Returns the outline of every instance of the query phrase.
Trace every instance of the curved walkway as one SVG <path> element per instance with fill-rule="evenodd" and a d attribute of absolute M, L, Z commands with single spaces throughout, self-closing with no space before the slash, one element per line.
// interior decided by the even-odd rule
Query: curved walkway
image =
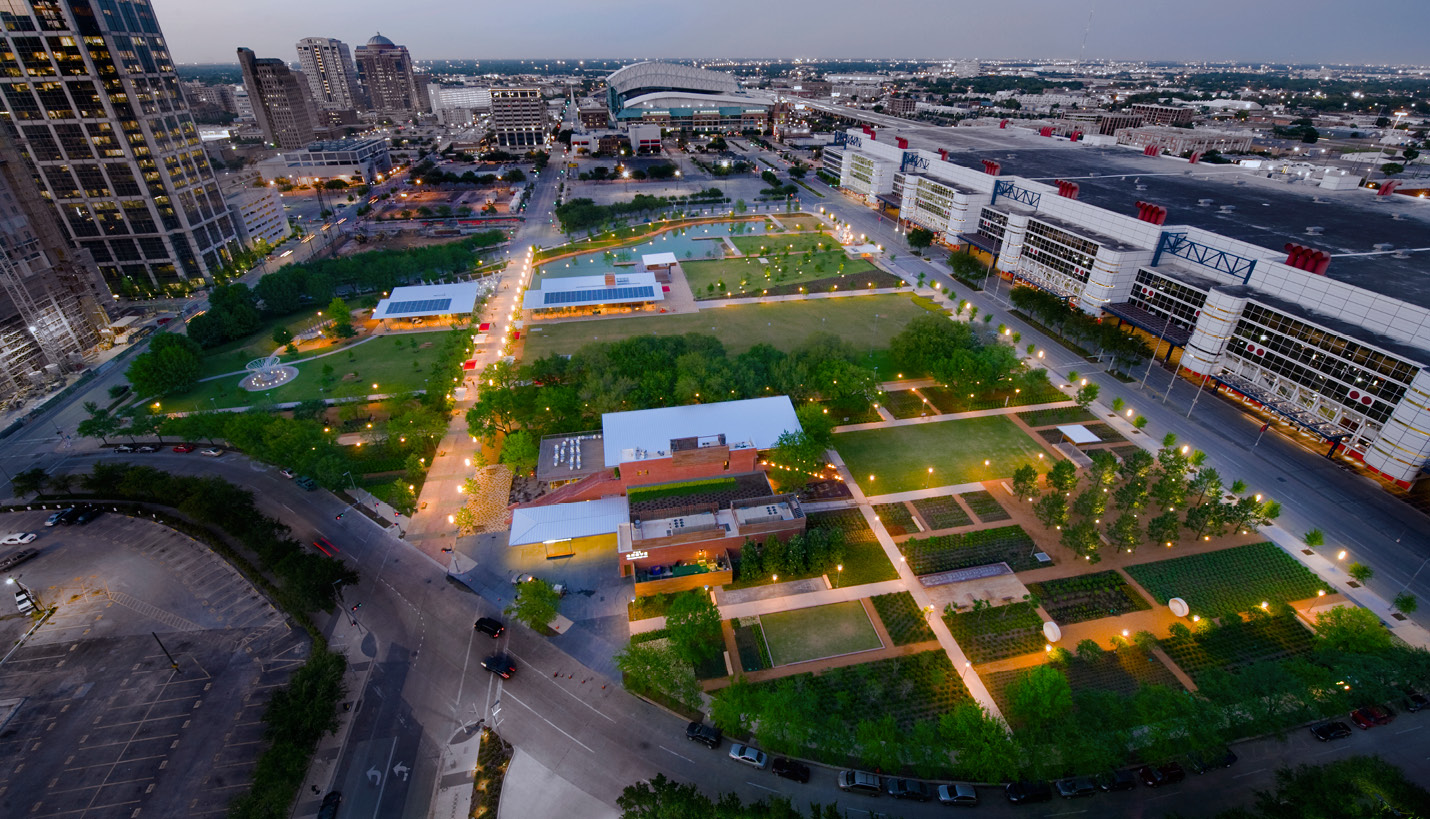
<path fill-rule="evenodd" d="M 375 339 L 383 334 L 374 332 L 367 337 L 325 353 L 291 361 L 281 362 L 288 366 L 294 366 L 327 357 L 341 352 L 345 352 Z M 247 373 L 246 369 L 223 373 L 216 375 L 198 379 L 197 383 L 201 383 L 238 375 L 243 375 Z"/>

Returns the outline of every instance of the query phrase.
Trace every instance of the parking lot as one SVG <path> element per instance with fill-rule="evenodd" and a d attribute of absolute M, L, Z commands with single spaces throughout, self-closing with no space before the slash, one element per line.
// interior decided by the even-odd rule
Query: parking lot
<path fill-rule="evenodd" d="M 41 553 L 11 573 L 55 612 L 0 668 L 0 815 L 37 817 L 218 816 L 247 785 L 262 742 L 262 713 L 269 695 L 306 656 L 307 641 L 229 566 L 199 544 L 153 522 L 106 513 L 86 526 L 44 527 L 45 512 L 0 515 L 0 529 L 41 533 L 30 546 Z M 0 628 L 6 636 L 29 627 L 7 596 L 0 604 Z"/>

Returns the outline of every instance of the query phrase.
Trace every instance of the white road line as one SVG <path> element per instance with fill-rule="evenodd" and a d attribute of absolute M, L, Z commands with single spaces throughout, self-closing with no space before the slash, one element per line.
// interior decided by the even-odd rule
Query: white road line
<path fill-rule="evenodd" d="M 753 787 L 772 793 L 779 793 L 779 791 L 747 780 L 747 784 Z"/>
<path fill-rule="evenodd" d="M 1048 817 L 1063 816 L 1077 815 L 1089 812 L 1088 810 L 1084 809 L 1086 810 L 1065 812 L 1053 814 L 1044 815 Z"/>
<path fill-rule="evenodd" d="M 1234 776 L 1233 778 L 1241 778 L 1253 775 L 1268 770 L 1265 768 L 1261 768 Z"/>
<path fill-rule="evenodd" d="M 694 760 L 670 749 L 662 745 L 657 746 L 662 750 L 663 750 L 688 762 L 694 764 Z"/>
<path fill-rule="evenodd" d="M 593 749 L 581 742 L 573 736 L 554 724 L 511 693 L 507 692 L 504 697 L 521 705 L 551 727 L 569 739 L 589 752 L 594 754 Z"/>
<path fill-rule="evenodd" d="M 1424 726 L 1416 726 L 1414 727 L 1395 732 L 1397 736 L 1398 735 L 1408 733 L 1414 731 L 1419 730 Z"/>
<path fill-rule="evenodd" d="M 555 682 L 553 678 L 544 672 L 539 675 L 547 681 L 554 685 L 555 687 L 595 713 L 613 723 L 616 721 L 613 718 L 586 702 L 578 696 Z M 521 659 L 518 655 L 511 651 L 507 652 L 514 658 Z M 522 662 L 535 669 L 535 666 L 522 659 Z"/>

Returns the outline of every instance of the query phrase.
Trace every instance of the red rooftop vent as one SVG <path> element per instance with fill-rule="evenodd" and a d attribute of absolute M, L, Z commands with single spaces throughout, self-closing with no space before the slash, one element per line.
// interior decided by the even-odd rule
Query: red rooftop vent
<path fill-rule="evenodd" d="M 1193 151 L 1189 157 L 1189 164 L 1197 164 L 1203 156 L 1203 152 L 1199 151 Z"/>
<path fill-rule="evenodd" d="M 1050 126 L 1045 126 L 1040 129 L 1039 134 L 1043 137 L 1051 137 L 1053 133 L 1053 128 Z"/>
<path fill-rule="evenodd" d="M 1165 207 L 1150 203 L 1139 201 L 1136 204 L 1138 211 L 1138 219 L 1156 225 L 1164 225 L 1168 215 Z"/>
<path fill-rule="evenodd" d="M 1154 144 L 1155 145 L 1149 145 L 1144 148 L 1144 155 L 1154 157 L 1159 156 L 1161 151 L 1160 147 Z"/>
<path fill-rule="evenodd" d="M 1400 180 L 1390 180 L 1381 184 L 1380 188 L 1377 192 L 1377 196 L 1388 196 L 1394 192 L 1400 185 Z"/>
<path fill-rule="evenodd" d="M 999 128 L 1002 129 L 1006 129 L 1010 121 L 1009 119 L 1003 119 L 1000 121 Z"/>
<path fill-rule="evenodd" d="M 1077 199 L 1080 188 L 1079 183 L 1062 180 L 1056 180 L 1056 185 L 1060 196 L 1071 199 Z"/>
<path fill-rule="evenodd" d="M 1319 275 L 1325 275 L 1330 261 L 1330 256 L 1323 251 L 1294 243 L 1288 243 L 1284 246 L 1288 256 L 1285 262 L 1289 266 Z"/>
<path fill-rule="evenodd" d="M 991 160 L 982 160 L 985 173 L 990 175 L 997 176 L 1001 170 L 1001 165 L 999 162 Z"/>
<path fill-rule="evenodd" d="M 908 142 L 906 138 L 900 137 L 896 137 L 896 144 L 899 149 L 908 149 Z"/>
<path fill-rule="evenodd" d="M 938 149 L 941 161 L 948 161 L 948 153 L 947 149 Z"/>

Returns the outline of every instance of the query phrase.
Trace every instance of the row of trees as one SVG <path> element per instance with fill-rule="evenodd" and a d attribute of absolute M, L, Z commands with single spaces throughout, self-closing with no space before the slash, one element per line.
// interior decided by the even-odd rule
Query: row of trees
<path fill-rule="evenodd" d="M 675 594 L 667 607 L 665 629 L 659 634 L 642 636 L 655 639 L 633 640 L 615 658 L 618 668 L 623 672 L 625 688 L 646 695 L 667 699 L 694 711 L 702 705 L 702 693 L 693 669 L 722 652 L 721 615 L 707 592 L 698 589 Z"/>
<path fill-rule="evenodd" d="M 554 212 L 562 227 L 563 232 L 569 234 L 598 228 L 604 225 L 617 223 L 632 217 L 640 217 L 671 208 L 677 200 L 667 197 L 638 193 L 629 201 L 598 205 L 592 199 L 583 197 L 569 200 L 557 206 Z M 724 201 L 724 194 L 720 189 L 712 187 L 684 197 L 684 201 L 695 202 Z"/>
<path fill-rule="evenodd" d="M 842 529 L 816 528 L 793 536 L 784 541 L 772 535 L 762 544 L 748 540 L 743 547 L 736 566 L 737 579 L 749 579 L 777 575 L 791 579 L 830 573 L 843 562 L 845 551 L 845 539 Z"/>
<path fill-rule="evenodd" d="M 1059 336 L 1081 344 L 1094 346 L 1099 355 L 1107 354 L 1111 363 L 1111 369 L 1126 373 L 1135 363 L 1147 360 L 1152 353 L 1151 348 L 1139 337 L 1111 322 L 1102 321 L 1080 310 L 1072 308 L 1065 299 L 1038 288 L 1023 286 L 1013 288 L 1009 298 L 1015 307 L 1032 316 L 1045 326 L 1057 332 Z"/>
<path fill-rule="evenodd" d="M 1062 544 L 1078 555 L 1098 563 L 1105 539 L 1114 549 L 1132 551 L 1143 543 L 1172 545 L 1187 531 L 1197 538 L 1265 526 L 1280 515 L 1280 504 L 1254 495 L 1227 500 L 1222 496 L 1227 488 L 1217 470 L 1204 466 L 1206 453 L 1177 447 L 1176 435 L 1166 435 L 1156 456 L 1140 448 L 1126 456 L 1120 464 L 1112 453 L 1098 450 L 1090 454 L 1093 463 L 1086 471 L 1087 485 L 1073 498 L 1082 480 L 1071 461 L 1058 461 L 1042 478 L 1034 467 L 1026 465 L 1014 471 L 1012 486 L 1015 493 L 1033 504 L 1033 512 L 1044 526 L 1060 529 Z M 1229 487 L 1234 496 L 1246 492 L 1245 483 L 1238 480 Z M 1114 519 L 1108 509 L 1115 509 L 1121 513 Z"/>
<path fill-rule="evenodd" d="M 1010 346 L 995 341 L 983 342 L 971 322 L 950 321 L 942 315 L 930 313 L 916 317 L 890 340 L 890 356 L 905 374 L 928 374 L 943 384 L 971 392 L 989 391 L 1012 382 L 1022 369 L 1017 352 Z"/>
<path fill-rule="evenodd" d="M 524 428 L 536 436 L 595 427 L 603 413 L 787 394 L 798 404 L 823 400 L 834 414 L 865 408 L 878 392 L 874 371 L 857 364 L 861 356 L 850 344 L 831 334 L 815 334 L 788 354 L 764 343 L 731 358 L 717 338 L 694 333 L 681 336 L 640 336 L 620 341 L 586 344 L 568 359 L 554 354 L 530 363 L 494 362 L 480 376 L 488 384 L 467 416 L 470 434 L 488 439 Z"/>

